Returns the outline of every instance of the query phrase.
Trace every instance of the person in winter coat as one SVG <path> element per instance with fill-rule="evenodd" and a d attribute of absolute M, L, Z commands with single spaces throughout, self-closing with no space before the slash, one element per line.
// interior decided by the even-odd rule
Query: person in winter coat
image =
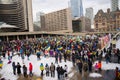
<path fill-rule="evenodd" d="M 65 71 L 62 67 L 61 65 L 60 70 L 60 80 L 64 80 L 64 75 Z"/>
<path fill-rule="evenodd" d="M 59 56 L 59 61 L 61 64 L 62 60 L 62 55 L 60 51 Z"/>
<path fill-rule="evenodd" d="M 90 59 L 88 60 L 89 72 L 92 72 L 92 60 Z"/>
<path fill-rule="evenodd" d="M 72 53 L 72 61 L 74 67 L 75 65 L 75 53 Z"/>
<path fill-rule="evenodd" d="M 120 63 L 120 50 L 118 48 L 117 51 L 118 63 Z"/>
<path fill-rule="evenodd" d="M 120 80 L 120 72 L 118 67 L 116 67 L 115 72 L 115 80 Z"/>
<path fill-rule="evenodd" d="M 77 61 L 77 66 L 80 73 L 82 73 L 82 68 L 83 66 L 82 61 L 78 60 Z"/>
<path fill-rule="evenodd" d="M 64 69 L 65 71 L 65 75 L 64 73 L 65 79 L 68 75 L 68 67 L 69 66 L 65 65 Z"/>
<path fill-rule="evenodd" d="M 102 64 L 100 60 L 98 63 L 98 68 L 99 72 L 101 72 Z"/>
<path fill-rule="evenodd" d="M 47 63 L 45 66 L 46 74 L 46 76 L 49 76 L 49 65 Z"/>
<path fill-rule="evenodd" d="M 41 52 L 37 50 L 37 59 L 40 60 L 40 58 Z"/>
<path fill-rule="evenodd" d="M 21 66 L 18 61 L 17 66 L 17 74 L 20 75 L 21 73 Z"/>
<path fill-rule="evenodd" d="M 88 64 L 86 63 L 84 63 L 83 67 L 84 73 L 84 77 L 85 79 L 83 80 L 87 80 L 88 78 Z"/>
<path fill-rule="evenodd" d="M 56 69 L 57 71 L 58 76 L 58 80 L 60 80 L 60 66 L 58 65 Z"/>
<path fill-rule="evenodd" d="M 15 62 L 12 63 L 13 70 L 13 74 L 16 75 L 16 69 L 17 65 L 16 67 Z"/>
<path fill-rule="evenodd" d="M 24 64 L 23 66 L 23 73 L 24 77 L 27 77 L 27 68 Z"/>
<path fill-rule="evenodd" d="M 55 77 L 55 66 L 52 62 L 50 67 L 51 77 Z"/>
<path fill-rule="evenodd" d="M 43 63 L 40 64 L 41 76 L 43 76 L 44 67 Z"/>
<path fill-rule="evenodd" d="M 96 63 L 94 67 L 96 73 L 97 71 L 98 73 L 98 63 Z"/>
<path fill-rule="evenodd" d="M 29 63 L 29 75 L 32 76 L 33 76 L 32 69 L 33 71 L 33 67 L 32 63 Z"/>
<path fill-rule="evenodd" d="M 58 54 L 55 50 L 55 63 L 59 64 L 58 63 Z"/>
<path fill-rule="evenodd" d="M 0 57 L 0 68 L 2 68 L 3 64 L 3 62 Z"/>
<path fill-rule="evenodd" d="M 110 62 L 110 58 L 109 54 L 107 54 L 105 55 L 106 63 Z"/>
<path fill-rule="evenodd" d="M 67 59 L 67 54 L 65 52 L 64 54 L 64 59 L 65 63 Z"/>

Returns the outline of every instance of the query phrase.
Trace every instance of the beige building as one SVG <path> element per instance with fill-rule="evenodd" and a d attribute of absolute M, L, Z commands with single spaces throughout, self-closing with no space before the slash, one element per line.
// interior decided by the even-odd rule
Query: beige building
<path fill-rule="evenodd" d="M 72 19 L 71 15 L 70 8 L 65 8 L 67 9 L 64 9 L 57 11 L 46 14 L 41 16 L 41 30 L 44 31 L 53 31 L 68 32 L 72 32 Z"/>
<path fill-rule="evenodd" d="M 82 29 L 81 27 L 82 32 L 86 32 L 91 31 L 91 20 L 88 18 L 83 16 L 81 17 L 80 18 L 82 25 Z"/>
<path fill-rule="evenodd" d="M 8 24 L 13 25 L 19 28 L 19 31 L 31 31 L 29 32 L 33 31 L 33 26 L 32 11 L 32 0 L 0 0 L 0 22 L 3 22 Z"/>
<path fill-rule="evenodd" d="M 107 9 L 107 12 L 105 12 L 101 9 L 102 10 L 98 10 L 97 14 L 95 15 L 94 22 L 95 30 L 98 31 L 120 31 L 120 10 L 118 9 L 115 11 L 110 11 L 110 9 Z"/>

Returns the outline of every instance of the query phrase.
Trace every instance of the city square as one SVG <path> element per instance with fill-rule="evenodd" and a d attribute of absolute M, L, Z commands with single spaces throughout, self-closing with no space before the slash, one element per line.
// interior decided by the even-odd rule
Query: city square
<path fill-rule="evenodd" d="M 59 1 L 51 0 L 44 0 L 46 1 L 40 0 L 0 0 L 0 80 L 120 80 L 120 19 L 119 0 L 114 0 L 98 1 L 94 0 L 90 2 L 86 0 L 57 0 Z"/>

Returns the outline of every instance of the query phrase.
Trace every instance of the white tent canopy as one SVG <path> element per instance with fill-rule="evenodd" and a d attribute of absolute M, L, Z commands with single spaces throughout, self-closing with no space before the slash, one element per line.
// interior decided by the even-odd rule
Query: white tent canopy
<path fill-rule="evenodd" d="M 0 22 L 0 29 L 3 28 L 18 28 L 16 26 L 7 24 L 2 22 Z"/>

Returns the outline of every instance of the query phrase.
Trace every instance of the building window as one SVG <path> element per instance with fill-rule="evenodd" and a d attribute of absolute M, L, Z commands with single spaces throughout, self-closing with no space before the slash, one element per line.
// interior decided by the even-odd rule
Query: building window
<path fill-rule="evenodd" d="M 96 24 L 96 28 L 98 28 L 98 24 Z"/>
<path fill-rule="evenodd" d="M 106 23 L 102 23 L 103 27 L 105 24 Z"/>

